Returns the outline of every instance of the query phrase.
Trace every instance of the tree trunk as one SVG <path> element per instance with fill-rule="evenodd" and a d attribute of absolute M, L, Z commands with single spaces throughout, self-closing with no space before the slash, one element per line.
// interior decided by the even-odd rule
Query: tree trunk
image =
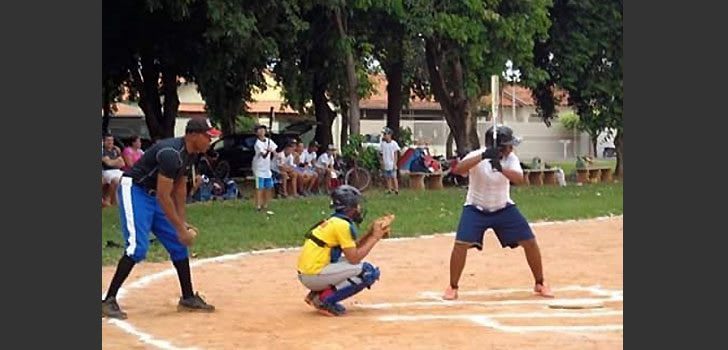
<path fill-rule="evenodd" d="M 236 130 L 236 121 L 238 113 L 240 110 L 240 105 L 242 104 L 242 100 L 238 103 L 230 103 L 224 104 L 222 108 L 219 109 L 219 115 L 215 116 L 209 115 L 208 117 L 219 120 L 221 129 L 223 135 L 233 135 Z M 228 147 L 233 146 L 234 142 L 233 138 L 225 139 L 223 137 L 223 146 Z"/>
<path fill-rule="evenodd" d="M 597 147 L 598 139 L 598 135 L 594 136 L 591 136 L 592 147 L 593 157 L 595 159 L 599 157 L 597 153 Z"/>
<path fill-rule="evenodd" d="M 466 135 L 469 147 L 472 150 L 480 148 L 480 142 L 477 131 L 477 114 L 473 112 L 471 106 L 470 101 L 466 100 L 466 105 L 462 108 L 464 109 L 463 114 L 465 118 L 466 131 Z"/>
<path fill-rule="evenodd" d="M 623 180 L 623 131 L 619 130 L 616 135 L 614 141 L 616 153 L 617 160 L 616 161 L 615 173 L 614 174 L 617 179 Z"/>
<path fill-rule="evenodd" d="M 222 120 L 221 118 L 221 130 L 224 135 L 231 135 L 235 133 L 235 128 L 236 130 L 234 115 L 230 118 L 231 115 L 227 114 Z"/>
<path fill-rule="evenodd" d="M 177 75 L 175 70 L 171 68 L 168 68 L 164 70 L 162 77 L 162 88 L 164 95 L 164 107 L 161 122 L 160 120 L 162 138 L 169 138 L 174 137 L 174 129 L 178 113 L 179 101 L 177 87 Z"/>
<path fill-rule="evenodd" d="M 348 143 L 348 139 L 350 122 L 350 117 L 348 114 L 348 109 L 346 103 L 342 101 L 340 104 L 341 108 L 342 122 L 340 134 L 341 145 L 345 145 Z"/>
<path fill-rule="evenodd" d="M 475 119 L 472 113 L 463 81 L 464 69 L 458 57 L 449 57 L 445 59 L 441 44 L 430 38 L 425 41 L 426 49 L 426 61 L 434 96 L 440 104 L 455 141 L 458 153 L 467 152 L 480 146 L 477 137 L 477 130 L 474 126 Z M 452 62 L 452 71 L 446 78 L 442 68 L 448 62 Z"/>
<path fill-rule="evenodd" d="M 111 102 L 104 101 L 104 103 L 102 107 L 102 135 L 108 134 L 109 132 L 108 128 L 110 117 L 112 113 L 112 106 Z"/>
<path fill-rule="evenodd" d="M 132 70 L 133 79 L 139 93 L 139 105 L 145 115 L 145 119 L 150 135 L 153 140 L 158 140 L 163 138 L 162 128 L 159 122 L 162 118 L 161 104 L 159 90 L 159 73 L 155 65 L 152 60 L 143 57 L 141 72 L 138 70 Z"/>
<path fill-rule="evenodd" d="M 452 117 L 458 115 L 462 116 L 458 110 L 445 110 L 446 119 L 451 130 L 455 144 L 456 148 L 456 152 L 468 152 L 473 149 L 469 145 L 465 122 L 465 118 L 461 117 Z"/>
<path fill-rule="evenodd" d="M 447 158 L 449 158 L 453 156 L 452 144 L 454 140 L 454 137 L 452 131 L 449 131 L 448 134 L 446 141 L 446 145 L 445 156 Z"/>
<path fill-rule="evenodd" d="M 222 133 L 225 135 L 233 135 L 236 131 L 237 118 L 242 110 L 242 106 L 244 105 L 244 101 L 240 98 L 230 97 L 230 100 L 225 103 L 225 107 L 222 114 L 219 119 L 221 123 Z"/>
<path fill-rule="evenodd" d="M 351 135 L 360 135 L 360 113 L 358 89 L 358 80 L 356 73 L 355 62 L 353 56 L 353 50 L 348 43 L 348 39 L 341 14 L 341 10 L 337 5 L 334 9 L 335 20 L 340 36 L 340 40 L 346 43 L 346 51 L 345 55 L 346 61 L 346 69 L 347 85 L 349 97 L 349 120 L 350 124 L 349 126 Z"/>
<path fill-rule="evenodd" d="M 403 69 L 404 63 L 400 60 L 383 66 L 387 80 L 387 119 L 386 126 L 393 130 L 395 139 L 399 139 L 402 102 L 404 93 L 402 85 L 403 75 Z"/>
<path fill-rule="evenodd" d="M 333 143 L 331 128 L 333 121 L 334 112 L 330 109 L 326 95 L 326 90 L 327 82 L 321 77 L 322 73 L 318 72 L 314 72 L 312 97 L 317 123 L 315 135 L 316 141 L 322 145 L 322 149 Z"/>

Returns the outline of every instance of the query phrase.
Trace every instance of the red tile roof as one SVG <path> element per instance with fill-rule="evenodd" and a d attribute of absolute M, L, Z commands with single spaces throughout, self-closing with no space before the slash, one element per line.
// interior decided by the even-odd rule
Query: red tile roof
<path fill-rule="evenodd" d="M 387 109 L 387 93 L 386 88 L 387 84 L 386 77 L 382 74 L 377 75 L 371 75 L 370 78 L 374 86 L 371 96 L 360 100 L 360 108 L 365 109 Z M 247 103 L 247 111 L 251 113 L 269 113 L 272 106 L 277 114 L 284 114 L 297 115 L 298 112 L 287 106 L 283 107 L 283 101 L 257 101 Z M 535 104 L 530 89 L 520 86 L 516 86 L 515 92 L 516 100 L 516 106 L 534 106 Z M 434 100 L 422 100 L 416 97 L 410 97 L 410 108 L 413 110 L 441 110 L 440 103 Z M 143 116 L 143 112 L 139 107 L 122 103 L 116 103 L 118 110 L 115 114 L 119 116 Z M 180 103 L 178 111 L 182 113 L 206 113 L 205 107 L 204 103 Z M 504 85 L 500 104 L 504 107 L 511 107 L 513 102 L 512 95 L 512 89 L 510 85 Z M 482 103 L 488 107 L 491 103 L 491 99 L 489 94 L 481 98 Z M 557 91 L 557 95 L 563 96 L 560 106 L 566 106 L 566 93 L 562 91 Z"/>
<path fill-rule="evenodd" d="M 367 98 L 363 98 L 360 102 L 361 109 L 387 109 L 387 93 L 386 89 L 387 85 L 386 77 L 381 74 L 378 75 L 372 75 L 369 77 L 374 86 L 372 95 Z M 528 106 L 534 106 L 535 102 L 530 89 L 520 86 L 516 86 L 515 93 L 517 107 Z M 414 110 L 441 110 L 439 102 L 433 100 L 421 100 L 416 97 L 410 97 L 410 108 Z M 512 95 L 514 91 L 510 85 L 504 85 L 502 92 L 501 102 L 501 106 L 506 107 L 511 107 L 513 103 Z M 492 100 L 489 94 L 480 99 L 486 106 L 490 106 Z M 562 99 L 561 104 L 562 106 L 566 105 L 566 99 Z M 564 92 L 556 92 L 559 94 L 564 95 Z"/>
<path fill-rule="evenodd" d="M 247 111 L 250 113 L 269 113 L 272 106 L 276 113 L 294 114 L 298 114 L 296 111 L 287 106 L 284 109 L 282 101 L 256 101 L 247 103 Z M 178 111 L 182 113 L 206 113 L 205 106 L 203 103 L 180 103 Z"/>

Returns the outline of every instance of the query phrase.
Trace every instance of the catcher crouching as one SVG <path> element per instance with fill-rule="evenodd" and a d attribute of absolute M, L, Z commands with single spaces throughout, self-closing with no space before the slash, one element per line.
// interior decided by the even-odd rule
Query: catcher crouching
<path fill-rule="evenodd" d="M 357 225 L 363 221 L 364 213 L 361 205 L 362 193 L 354 187 L 345 185 L 334 190 L 331 195 L 331 206 L 335 211 L 329 218 L 314 225 L 307 234 L 298 261 L 298 277 L 302 284 L 310 290 L 305 299 L 306 303 L 314 307 L 321 313 L 328 316 L 341 316 L 347 311 L 340 302 L 372 286 L 380 277 L 379 267 L 363 260 L 380 239 L 388 236 L 394 215 L 384 216 L 374 221 L 365 234 L 357 241 Z"/>

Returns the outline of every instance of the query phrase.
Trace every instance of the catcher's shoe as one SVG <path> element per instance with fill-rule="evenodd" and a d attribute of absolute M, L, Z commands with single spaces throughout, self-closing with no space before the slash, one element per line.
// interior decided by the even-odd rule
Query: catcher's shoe
<path fill-rule="evenodd" d="M 449 285 L 443 294 L 442 299 L 447 300 L 454 300 L 458 298 L 458 289 L 455 289 L 450 286 Z"/>
<path fill-rule="evenodd" d="M 318 306 L 321 302 L 319 298 L 319 294 L 318 292 L 310 291 L 307 295 L 304 300 L 307 304 L 313 307 L 318 308 Z"/>
<path fill-rule="evenodd" d="M 127 314 L 121 310 L 115 298 L 116 297 L 111 297 L 106 300 L 102 302 L 102 317 L 106 317 L 120 319 L 127 319 Z"/>
<path fill-rule="evenodd" d="M 346 312 L 346 308 L 339 303 L 332 303 L 320 302 L 316 307 L 319 312 L 320 313 L 327 316 L 331 316 L 335 317 L 344 315 Z"/>
<path fill-rule="evenodd" d="M 548 298 L 554 298 L 554 295 L 550 288 L 547 284 L 543 283 L 541 284 L 536 284 L 534 287 L 534 293 L 537 295 Z"/>
<path fill-rule="evenodd" d="M 206 303 L 199 294 L 200 293 L 195 293 L 192 297 L 184 299 L 180 298 L 178 305 L 178 311 L 203 312 L 212 312 L 216 309 L 214 306 Z"/>

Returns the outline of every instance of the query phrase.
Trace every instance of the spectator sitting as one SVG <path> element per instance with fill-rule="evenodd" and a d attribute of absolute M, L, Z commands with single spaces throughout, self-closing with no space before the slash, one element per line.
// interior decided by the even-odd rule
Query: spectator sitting
<path fill-rule="evenodd" d="M 129 170 L 142 156 L 144 152 L 141 148 L 141 137 L 136 135 L 131 137 L 130 142 L 128 146 L 123 149 L 122 155 L 125 164 L 122 170 L 125 171 Z"/>
<path fill-rule="evenodd" d="M 192 202 L 203 183 L 209 183 L 211 178 L 215 177 L 212 164 L 216 161 L 218 154 L 217 152 L 210 148 L 207 152 L 199 156 L 197 162 L 190 167 L 190 171 L 188 173 L 188 181 L 187 185 L 188 191 L 188 202 Z"/>
<path fill-rule="evenodd" d="M 103 138 L 104 144 L 101 161 L 102 161 L 102 198 L 107 198 L 106 203 L 109 205 L 116 205 L 116 192 L 120 179 L 123 174 L 121 169 L 124 167 L 125 163 L 122 157 L 122 152 L 118 147 L 114 145 L 114 137 L 107 133 Z"/>
<path fill-rule="evenodd" d="M 314 191 L 318 192 L 318 174 L 315 170 L 313 164 L 316 160 L 318 145 L 314 140 L 309 145 L 308 149 L 304 149 L 303 142 L 298 142 L 296 150 L 296 158 L 295 160 L 297 165 L 296 170 L 301 176 L 302 181 L 299 182 L 300 186 L 300 191 L 305 195 L 312 195 Z"/>
<path fill-rule="evenodd" d="M 328 190 L 332 190 L 332 179 L 337 178 L 335 167 L 334 169 L 336 148 L 332 143 L 328 147 L 327 152 L 320 155 L 316 163 L 317 170 L 324 180 Z"/>
<path fill-rule="evenodd" d="M 289 141 L 284 147 L 283 151 L 276 154 L 274 159 L 271 163 L 271 170 L 281 178 L 281 190 L 283 197 L 293 196 L 294 197 L 299 197 L 297 190 L 297 183 L 299 179 L 299 174 L 295 172 L 294 167 L 295 169 L 294 157 L 293 153 L 295 146 L 295 141 Z"/>

